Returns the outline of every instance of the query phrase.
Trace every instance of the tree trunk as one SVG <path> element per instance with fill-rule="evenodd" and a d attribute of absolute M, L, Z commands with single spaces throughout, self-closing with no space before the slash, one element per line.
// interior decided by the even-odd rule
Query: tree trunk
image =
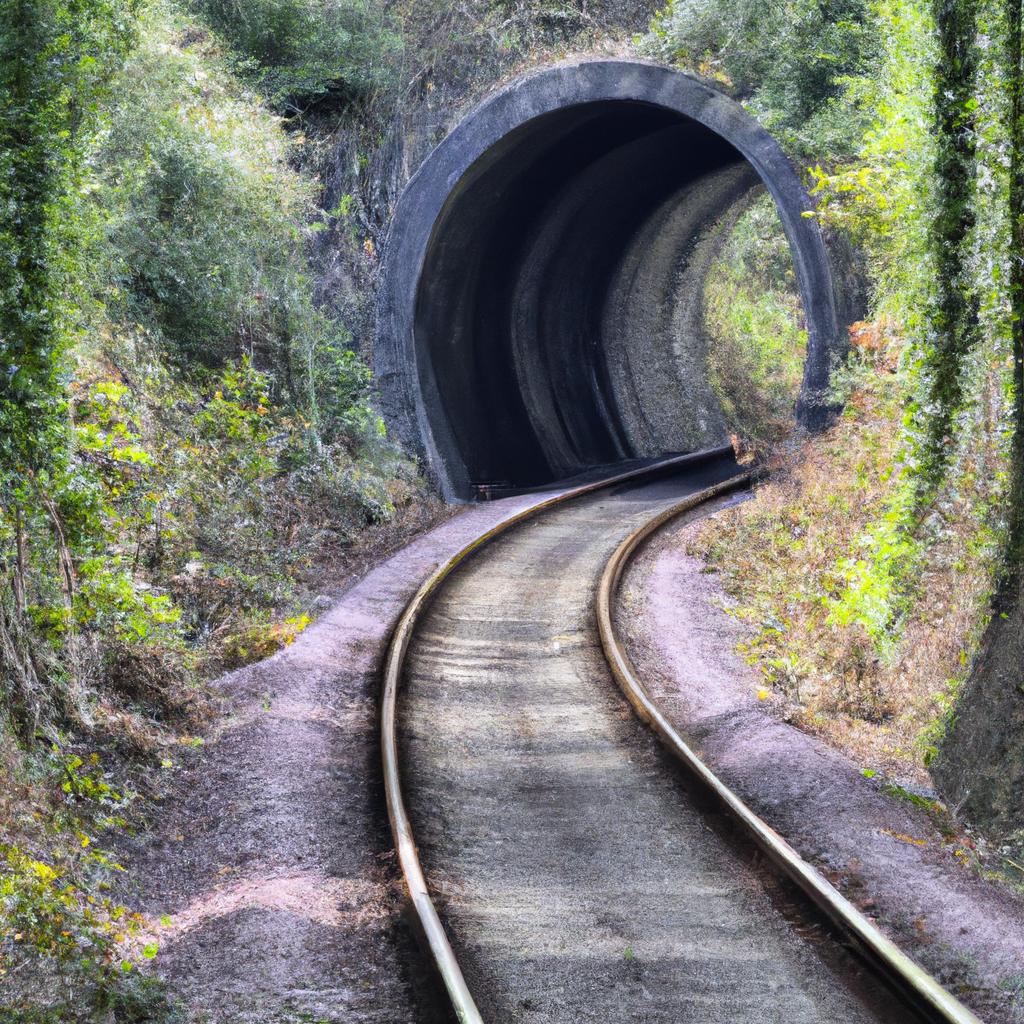
<path fill-rule="evenodd" d="M 3 701 L 10 710 L 15 725 L 25 741 L 30 744 L 34 741 L 42 709 L 43 688 L 29 651 L 30 639 L 26 633 L 21 617 L 16 610 L 12 612 L 0 597 L 0 683 L 3 687 Z"/>
<path fill-rule="evenodd" d="M 1011 152 L 1008 212 L 1011 224 L 1010 281 L 1014 427 L 1012 443 L 1005 569 L 994 603 L 994 613 L 968 681 L 958 701 L 956 713 L 930 771 L 948 803 L 971 821 L 1004 834 L 1024 829 L 1024 50 L 1022 46 L 1022 0 L 1004 0 L 1006 43 L 1006 79 L 1010 93 L 1008 136 Z"/>
<path fill-rule="evenodd" d="M 943 481 L 949 462 L 956 417 L 964 402 L 964 364 L 979 335 L 979 299 L 971 262 L 974 228 L 977 173 L 975 110 L 978 72 L 977 17 L 975 0 L 932 0 L 939 41 L 938 58 L 934 69 L 935 207 L 930 230 L 930 245 L 935 267 L 935 290 L 929 313 L 929 335 L 925 358 L 926 393 L 918 412 L 920 428 L 917 506 L 922 510 L 931 504 Z"/>

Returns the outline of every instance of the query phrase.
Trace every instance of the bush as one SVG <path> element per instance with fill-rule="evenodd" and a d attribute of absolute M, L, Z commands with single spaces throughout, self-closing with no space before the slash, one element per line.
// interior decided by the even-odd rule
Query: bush
<path fill-rule="evenodd" d="M 114 1019 L 125 1024 L 169 1024 L 173 1017 L 158 983 L 142 978 L 136 967 L 158 955 L 158 944 L 149 937 L 150 922 L 111 896 L 115 877 L 125 871 L 101 845 L 103 840 L 135 823 L 134 794 L 117 785 L 98 754 L 52 747 L 27 757 L 15 754 L 10 738 L 0 730 L 0 782 L 3 788 L 0 822 L 0 1019 L 13 1024 L 74 1024 Z"/>
<path fill-rule="evenodd" d="M 294 146 L 281 121 L 225 62 L 222 44 L 163 0 L 150 2 L 136 23 L 118 5 L 41 5 L 41 17 L 14 32 L 0 24 L 0 49 L 31 65 L 32 75 L 0 79 L 0 85 L 29 83 L 33 95 L 0 94 L 1 131 L 46 127 L 38 152 L 0 153 L 6 184 L 0 184 L 0 202 L 40 222 L 23 238 L 13 217 L 0 239 L 13 273 L 0 276 L 0 353 L 18 366 L 1 377 L 17 386 L 17 401 L 0 400 L 0 489 L 0 705 L 28 743 L 61 725 L 128 735 L 133 747 L 152 745 L 166 727 L 203 716 L 193 676 L 216 668 L 216 647 L 228 636 L 269 629 L 272 636 L 303 611 L 301 582 L 316 576 L 314 555 L 338 554 L 419 492 L 413 469 L 392 450 L 366 400 L 370 377 L 344 325 L 315 306 L 307 249 L 320 217 L 317 180 L 297 169 Z M 67 137 L 76 88 L 93 106 L 79 136 Z M 95 24 L 75 26 L 75 13 L 94 10 Z M 67 88 L 47 82 L 46 68 L 58 73 Z M 120 11 L 127 20 L 111 28 L 104 20 Z M 54 174 L 38 176 L 48 155 Z M 240 644 L 255 657 L 260 644 Z"/>
<path fill-rule="evenodd" d="M 673 60 L 733 91 L 738 98 L 747 100 L 766 126 L 776 132 L 794 153 L 842 155 L 859 139 L 864 122 L 854 106 L 844 102 L 844 80 L 869 66 L 877 44 L 869 25 L 870 5 L 868 0 L 788 0 L 781 5 L 760 0 L 673 0 L 655 19 L 647 48 L 663 59 Z"/>
<path fill-rule="evenodd" d="M 232 47 L 239 72 L 253 80 L 274 105 L 296 107 L 329 97 L 347 101 L 392 82 L 401 45 L 382 14 L 382 7 L 366 0 L 246 0 L 245 4 L 232 0 L 196 0 L 195 11 Z"/>
<path fill-rule="evenodd" d="M 844 372 L 848 389 L 846 411 L 827 433 L 801 440 L 799 447 L 777 460 L 772 477 L 757 490 L 756 499 L 708 519 L 694 535 L 689 551 L 720 571 L 731 613 L 746 625 L 740 651 L 763 678 L 763 698 L 774 692 L 784 697 L 792 721 L 828 739 L 862 763 L 926 783 L 925 769 L 937 721 L 949 704 L 949 681 L 963 677 L 977 646 L 990 588 L 995 547 L 992 530 L 977 513 L 978 497 L 991 501 L 994 482 L 985 472 L 983 453 L 967 471 L 929 545 L 909 545 L 894 511 L 894 493 L 899 493 L 902 420 L 907 393 L 893 368 L 893 348 L 907 344 L 880 327 L 884 347 L 876 351 L 859 349 Z M 910 571 L 923 585 L 908 588 Z"/>
<path fill-rule="evenodd" d="M 196 44 L 185 46 L 172 21 L 153 25 L 118 85 L 112 128 L 103 153 L 103 169 L 108 188 L 105 198 L 112 217 L 111 245 L 115 253 L 127 314 L 161 329 L 178 364 L 218 365 L 245 352 L 258 353 L 270 363 L 283 364 L 289 335 L 309 306 L 300 225 L 315 212 L 313 186 L 288 167 L 290 144 L 275 119 L 241 88 Z"/>
<path fill-rule="evenodd" d="M 361 402 L 369 381 L 368 371 L 350 350 L 351 336 L 344 326 L 315 307 L 307 257 L 308 225 L 318 217 L 315 181 L 291 168 L 292 144 L 281 125 L 222 65 L 211 44 L 158 9 L 141 48 L 118 84 L 118 103 L 102 160 L 112 223 L 110 242 L 120 287 L 107 301 L 112 313 L 158 332 L 178 368 L 195 376 L 197 368 L 215 369 L 244 357 L 271 375 L 267 386 L 272 397 L 300 409 L 322 439 L 329 440 L 347 427 L 346 415 Z"/>
<path fill-rule="evenodd" d="M 877 68 L 846 83 L 848 100 L 859 107 L 870 124 L 857 143 L 853 160 L 840 168 L 812 168 L 813 190 L 820 218 L 832 228 L 846 232 L 866 254 L 873 288 L 875 314 L 899 320 L 910 337 L 917 334 L 932 271 L 926 249 L 931 200 L 934 141 L 931 132 L 931 71 L 935 56 L 932 22 L 925 4 L 879 0 L 874 9 L 875 34 L 882 41 Z"/>

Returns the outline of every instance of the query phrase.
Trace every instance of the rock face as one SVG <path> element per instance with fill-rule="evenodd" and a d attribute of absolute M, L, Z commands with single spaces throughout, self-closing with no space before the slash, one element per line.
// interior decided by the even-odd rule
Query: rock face
<path fill-rule="evenodd" d="M 405 190 L 392 219 L 378 308 L 374 363 L 383 412 L 396 436 L 422 455 L 449 498 L 468 498 L 476 482 L 539 485 L 594 465 L 711 445 L 723 440 L 727 424 L 708 383 L 703 308 L 704 281 L 726 227 L 760 182 L 771 190 L 790 242 L 808 324 L 808 355 L 800 414 L 809 427 L 824 420 L 830 356 L 839 336 L 830 267 L 817 224 L 801 215 L 810 205 L 798 177 L 778 146 L 737 104 L 705 85 L 671 69 L 629 60 L 594 60 L 557 65 L 511 82 L 470 113 L 430 155 Z"/>
<path fill-rule="evenodd" d="M 991 621 L 982 645 L 982 651 L 959 698 L 956 713 L 930 770 L 947 803 L 967 820 L 999 834 L 1017 833 L 1016 842 L 1024 847 L 1024 604 L 1019 593 L 1015 606 L 1004 618 L 997 616 Z"/>

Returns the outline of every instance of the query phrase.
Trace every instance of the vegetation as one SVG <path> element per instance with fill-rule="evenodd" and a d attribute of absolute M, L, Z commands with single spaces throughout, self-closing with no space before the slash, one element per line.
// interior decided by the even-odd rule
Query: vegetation
<path fill-rule="evenodd" d="M 836 157 L 847 155 L 866 120 L 864 111 L 848 101 L 844 86 L 846 78 L 862 74 L 874 64 L 882 38 L 874 33 L 869 0 L 787 0 L 782 5 L 761 0 L 727 0 L 721 4 L 702 0 L 673 0 L 656 18 L 643 49 L 656 56 L 681 63 L 731 91 L 748 105 L 794 152 L 818 158 L 823 154 Z"/>
<path fill-rule="evenodd" d="M 378 251 L 398 186 L 444 127 L 435 110 L 451 111 L 516 67 L 618 37 L 642 5 L 612 0 L 581 5 L 476 0 L 464 5 L 336 0 L 5 0 L 0 10 L 0 727 L 0 972 L 10 1021 L 155 1020 L 174 1016 L 136 968 L 155 953 L 144 922 L 110 895 L 120 868 L 105 848 L 134 823 L 172 742 L 191 741 L 211 712 L 203 681 L 291 643 L 338 572 L 437 512 L 413 463 L 390 443 L 369 403 L 372 381 L 355 343 L 365 333 Z M 965 720 L 959 698 L 979 648 L 1019 624 L 1024 521 L 1024 70 L 1021 0 L 785 0 L 670 0 L 637 50 L 706 77 L 744 102 L 804 165 L 822 226 L 848 243 L 871 286 L 869 315 L 850 329 L 854 355 L 836 383 L 846 411 L 824 438 L 794 437 L 786 427 L 806 341 L 787 248 L 769 200 L 756 200 L 737 221 L 705 292 L 713 383 L 737 433 L 772 458 L 778 471 L 754 501 L 706 525 L 694 548 L 722 573 L 735 613 L 751 626 L 744 650 L 794 718 L 879 770 L 921 781 Z M 753 380 L 755 400 L 733 400 Z M 997 616 L 984 634 L 994 591 Z"/>
<path fill-rule="evenodd" d="M 306 627 L 317 592 L 367 545 L 433 512 L 414 465 L 392 447 L 367 403 L 369 379 L 345 323 L 316 304 L 309 249 L 323 222 L 317 180 L 297 166 L 301 143 L 266 104 L 372 87 L 349 72 L 392 50 L 382 19 L 349 6 L 313 24 L 313 6 L 265 4 L 264 42 L 284 23 L 295 27 L 286 47 L 270 53 L 203 8 L 207 22 L 160 0 L 138 4 L 92 0 L 29 0 L 5 5 L 0 20 L 0 449 L 0 766 L 6 803 L 0 824 L 0 960 L 4 1020 L 150 1019 L 168 1010 L 132 969 L 156 951 L 141 939 L 146 924 L 109 894 L 116 866 L 103 839 L 134 823 L 134 778 L 160 768 L 169 745 L 196 732 L 209 712 L 201 683 L 213 673 L 273 653 Z"/>
<path fill-rule="evenodd" d="M 1005 22 L 1005 56 L 1008 103 L 1006 136 L 1009 150 L 1009 171 L 1007 189 L 1007 218 L 1009 222 L 1009 250 L 1012 255 L 1009 264 L 1008 296 L 1013 370 L 1012 385 L 1014 429 L 1011 456 L 1011 477 L 1008 538 L 1008 574 L 1003 594 L 1019 594 L 1024 563 L 1024 261 L 1020 254 L 1024 253 L 1024 7 L 1019 0 L 1007 0 L 1003 7 Z"/>
<path fill-rule="evenodd" d="M 704 298 L 706 323 L 712 341 L 709 347 L 709 370 L 713 387 L 733 428 L 748 442 L 763 445 L 778 442 L 791 428 L 793 408 L 800 390 L 807 339 L 792 259 L 773 201 L 764 193 L 743 213 L 731 231 L 720 257 L 708 274 Z"/>
<path fill-rule="evenodd" d="M 152 1020 L 174 1015 L 133 967 L 155 952 L 142 938 L 149 927 L 110 895 L 119 869 L 102 849 L 138 820 L 174 743 L 192 742 L 212 712 L 203 681 L 289 644 L 351 567 L 439 513 L 414 464 L 390 443 L 369 403 L 370 373 L 355 351 L 373 281 L 389 172 L 378 160 L 409 93 L 453 103 L 532 51 L 594 28 L 590 18 L 539 5 L 378 4 L 367 0 L 270 0 L 242 5 L 206 0 L 5 0 L 0 9 L 0 449 L 0 790 L 6 801 L 0 809 L 0 1016 L 13 1021 Z M 332 305 L 323 300 L 325 242 L 350 275 Z M 326 183 L 315 171 L 326 152 L 345 176 Z"/>
<path fill-rule="evenodd" d="M 923 351 L 924 394 L 919 413 L 922 421 L 915 478 L 919 508 L 929 504 L 943 476 L 951 441 L 952 419 L 963 406 L 965 361 L 978 340 L 980 299 L 971 268 L 977 171 L 974 111 L 979 103 L 975 95 L 977 71 L 975 4 L 960 0 L 936 4 L 936 24 L 939 40 L 934 86 L 937 150 L 933 176 L 936 187 L 931 225 L 930 251 L 934 256 L 934 288 L 928 336 Z"/>
<path fill-rule="evenodd" d="M 251 79 L 275 106 L 295 112 L 326 99 L 348 103 L 374 90 L 390 85 L 397 65 L 394 59 L 401 47 L 399 37 L 390 29 L 381 6 L 362 0 L 256 0 L 243 6 L 231 0 L 195 0 L 194 10 L 231 48 L 234 66 L 241 76 Z"/>
<path fill-rule="evenodd" d="M 158 945 L 147 937 L 144 918 L 110 896 L 111 880 L 125 869 L 97 843 L 99 836 L 128 828 L 138 794 L 113 788 L 97 753 L 83 757 L 61 748 L 19 756 L 6 736 L 0 748 L 0 776 L 4 785 L 0 806 L 5 824 L 0 853 L 4 870 L 0 874 L 0 984 L 4 992 L 3 1019 L 14 1024 L 56 1024 L 79 1018 L 141 1022 L 174 1019 L 159 987 L 140 974 L 139 967 L 158 955 Z M 35 967 L 23 980 L 24 968 Z"/>
<path fill-rule="evenodd" d="M 993 748 L 971 747 L 971 758 L 992 764 L 992 773 L 1016 780 L 1020 750 L 1013 736 L 1013 635 L 1018 628 L 1024 404 L 1021 352 L 1021 17 L 1017 4 L 875 0 L 852 17 L 866 62 L 839 61 L 805 116 L 820 140 L 809 174 L 820 220 L 828 230 L 845 234 L 862 256 L 871 285 L 870 320 L 850 327 L 854 354 L 836 387 L 847 411 L 823 439 L 801 439 L 775 456 L 777 473 L 753 502 L 706 526 L 693 547 L 721 571 L 736 614 L 751 624 L 744 650 L 796 719 L 879 769 L 924 781 L 930 764 L 958 802 L 968 797 L 953 783 L 959 733 L 977 739 L 994 716 L 1007 724 Z M 751 0 L 720 21 L 711 5 L 676 2 L 658 17 L 654 38 L 698 73 L 723 78 L 776 125 L 793 124 L 790 107 L 772 91 L 772 71 L 749 62 L 747 78 L 734 77 L 729 64 L 756 39 L 777 39 L 784 27 L 759 23 L 762 8 Z M 987 784 L 977 777 L 969 813 L 1012 828 L 1012 812 Z M 1008 650 L 988 691 L 963 685 L 994 661 L 978 654 Z M 741 345 L 757 351 L 756 331 L 741 335 Z M 994 593 L 998 614 L 985 632 Z M 789 136 L 791 152 L 802 153 L 800 138 Z"/>
<path fill-rule="evenodd" d="M 756 500 L 708 523 L 691 543 L 691 550 L 721 575 L 733 613 L 747 626 L 741 652 L 763 678 L 762 697 L 774 692 L 789 719 L 842 749 L 861 764 L 920 786 L 930 784 L 925 767 L 934 755 L 939 731 L 966 676 L 985 619 L 997 551 L 995 532 L 977 514 L 976 502 L 996 496 L 982 464 L 971 468 L 942 508 L 945 522 L 918 563 L 916 587 L 893 590 L 912 556 L 893 511 L 894 467 L 900 458 L 905 390 L 896 369 L 898 340 L 874 324 L 856 328 L 843 417 L 823 438 L 803 441 L 776 458 L 773 478 L 759 489 Z M 898 609 L 898 627 L 893 626 L 893 608 Z"/>
<path fill-rule="evenodd" d="M 239 609 L 257 617 L 288 609 L 296 578 L 329 528 L 345 544 L 365 525 L 386 520 L 415 489 L 415 476 L 383 439 L 382 426 L 364 403 L 370 374 L 353 353 L 345 326 L 314 306 L 306 240 L 317 227 L 314 183 L 290 166 L 294 146 L 276 118 L 230 74 L 211 35 L 193 30 L 170 8 L 152 6 L 131 22 L 139 43 L 129 50 L 127 27 L 117 37 L 119 67 L 109 73 L 91 121 L 61 108 L 51 130 L 62 139 L 75 129 L 56 170 L 49 149 L 27 152 L 14 170 L 45 195 L 40 222 L 23 244 L 25 275 L 13 284 L 5 308 L 11 393 L 3 436 L 9 440 L 0 536 L 11 587 L 4 592 L 5 654 L 17 684 L 7 706 L 28 740 L 47 722 L 95 720 L 97 688 L 121 662 L 159 652 L 163 668 L 183 681 L 202 665 L 194 640 L 223 631 Z M 81 39 L 67 62 L 91 68 L 98 42 Z M 25 191 L 11 201 L 30 212 L 37 200 Z M 31 50 L 19 43 L 17 63 L 31 62 Z M 43 111 L 27 92 L 24 105 Z M 73 94 L 89 100 L 76 80 Z"/>
<path fill-rule="evenodd" d="M 16 709 L 26 735 L 31 737 L 41 713 L 39 677 L 47 673 L 28 640 L 30 596 L 26 578 L 26 535 L 35 525 L 52 531 L 58 565 L 52 567 L 66 604 L 72 599 L 74 582 L 60 502 L 77 505 L 70 460 L 72 438 L 64 380 L 73 343 L 84 328 L 85 312 L 72 298 L 85 265 L 80 253 L 89 236 L 89 221 L 75 214 L 76 197 L 86 178 L 86 158 L 99 127 L 95 110 L 118 63 L 131 44 L 132 17 L 118 6 L 87 3 L 23 4 L 18 17 L 3 20 L 1 41 L 3 118 L 0 124 L 0 205 L 4 210 L 0 327 L 0 457 L 0 535 L 12 586 L 0 596 L 0 667 L 9 687 L 8 704 Z M 88 510 L 78 507 L 75 518 L 86 518 Z"/>

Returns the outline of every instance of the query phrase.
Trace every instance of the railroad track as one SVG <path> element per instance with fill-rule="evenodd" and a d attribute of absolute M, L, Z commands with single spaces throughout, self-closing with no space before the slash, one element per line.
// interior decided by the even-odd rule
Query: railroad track
<path fill-rule="evenodd" d="M 840 1021 L 852 1024 L 922 1020 L 978 1024 L 975 1016 L 903 954 L 708 770 L 649 699 L 615 633 L 614 598 L 623 569 L 645 538 L 673 518 L 745 485 L 750 479 L 724 448 L 650 467 L 542 500 L 476 539 L 426 580 L 397 625 L 385 664 L 382 733 L 386 793 L 396 849 L 418 920 L 456 1016 L 461 1022 L 699 1022 Z M 807 899 L 777 881 L 778 875 L 796 884 Z"/>

